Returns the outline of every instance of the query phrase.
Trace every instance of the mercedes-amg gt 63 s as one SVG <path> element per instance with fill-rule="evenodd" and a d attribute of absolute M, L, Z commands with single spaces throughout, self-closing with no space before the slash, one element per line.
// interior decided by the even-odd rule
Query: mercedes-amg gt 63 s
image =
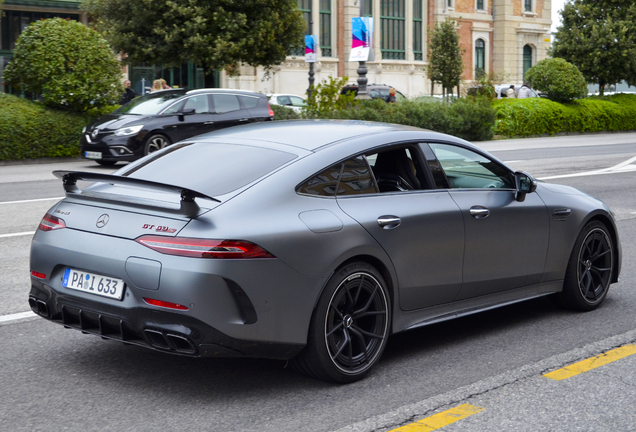
<path fill-rule="evenodd" d="M 621 264 L 621 247 L 614 217 L 605 203 L 571 187 L 539 182 L 527 173 L 513 171 L 502 162 L 468 142 L 447 135 L 399 125 L 351 121 L 296 121 L 256 123 L 225 129 L 176 143 L 127 165 L 110 175 L 75 171 L 54 171 L 61 180 L 67 196 L 45 214 L 32 241 L 30 307 L 39 315 L 60 325 L 105 338 L 185 356 L 247 356 L 290 360 L 295 369 L 321 380 L 350 383 L 365 376 L 380 359 L 390 334 L 549 294 L 567 308 L 588 312 L 601 305 L 611 284 L 618 281 Z"/>

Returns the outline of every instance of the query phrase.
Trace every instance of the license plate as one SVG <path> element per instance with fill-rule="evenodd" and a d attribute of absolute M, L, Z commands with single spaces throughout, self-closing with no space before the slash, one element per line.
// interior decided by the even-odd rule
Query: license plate
<path fill-rule="evenodd" d="M 119 300 L 123 297 L 124 285 L 123 280 L 97 274 L 85 272 L 67 268 L 65 271 L 62 284 L 64 287 L 88 293 L 102 296 Z"/>
<path fill-rule="evenodd" d="M 85 151 L 85 157 L 89 159 L 102 159 L 102 153 L 100 152 Z"/>

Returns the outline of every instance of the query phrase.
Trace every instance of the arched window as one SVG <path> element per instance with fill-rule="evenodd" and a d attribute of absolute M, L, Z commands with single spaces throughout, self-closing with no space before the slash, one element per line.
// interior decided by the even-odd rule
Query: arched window
<path fill-rule="evenodd" d="M 525 45 L 523 49 L 523 76 L 525 81 L 525 76 L 528 69 L 532 68 L 532 63 L 533 51 L 531 46 L 529 45 Z"/>
<path fill-rule="evenodd" d="M 485 73 L 485 43 L 483 39 L 477 39 L 475 42 L 475 78 L 481 78 Z"/>

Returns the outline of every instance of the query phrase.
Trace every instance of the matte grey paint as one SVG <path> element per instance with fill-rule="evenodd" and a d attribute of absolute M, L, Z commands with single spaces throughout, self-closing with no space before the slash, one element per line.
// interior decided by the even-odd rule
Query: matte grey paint
<path fill-rule="evenodd" d="M 61 211 L 68 228 L 35 234 L 31 251 L 31 269 L 48 275 L 45 281 L 32 277 L 32 294 L 45 301 L 55 293 L 58 301 L 68 301 L 94 309 L 118 310 L 122 317 L 141 309 L 164 316 L 166 310 L 146 305 L 142 299 L 151 291 L 136 286 L 151 282 L 128 272 L 127 260 L 132 257 L 162 264 L 158 289 L 152 292 L 158 299 L 188 306 L 189 311 L 170 311 L 170 319 L 197 320 L 215 330 L 214 336 L 241 341 L 247 352 L 258 354 L 256 347 L 274 345 L 302 347 L 306 342 L 310 317 L 326 283 L 337 268 L 351 259 L 368 261 L 382 273 L 389 289 L 393 310 L 392 328 L 395 332 L 555 292 L 561 291 L 565 268 L 577 235 L 590 218 L 598 218 L 608 225 L 618 252 L 614 278 L 619 277 L 621 252 L 615 223 L 606 204 L 571 188 L 542 184 L 521 203 L 514 200 L 514 190 L 473 191 L 431 190 L 349 197 L 318 197 L 296 194 L 295 187 L 322 170 L 351 156 L 394 143 L 446 142 L 487 154 L 461 139 L 408 127 L 364 122 L 319 121 L 293 121 L 256 124 L 224 130 L 190 140 L 200 146 L 219 143 L 275 149 L 297 156 L 286 164 L 218 198 L 222 203 L 196 198 L 205 212 L 193 218 L 175 216 L 160 209 L 132 207 L 122 202 L 95 201 L 67 198 L 51 209 Z M 234 260 L 191 259 L 158 253 L 133 240 L 144 234 L 153 234 L 144 225 L 166 225 L 177 229 L 173 236 L 201 238 L 250 240 L 275 255 L 274 259 Z M 62 288 L 60 278 L 66 266 L 123 279 L 128 284 L 122 302 Z M 178 202 L 178 196 L 102 184 L 93 186 L 91 190 L 117 193 L 125 196 Z M 218 341 L 203 340 L 199 343 L 200 355 L 238 355 L 237 350 L 218 345 Z M 379 226 L 378 218 L 389 215 L 401 218 L 397 228 L 386 230 Z M 490 216 L 476 220 L 469 212 L 475 205 L 489 209 Z M 573 213 L 563 221 L 552 218 L 553 210 L 569 208 Z M 111 218 L 102 230 L 94 226 L 98 217 L 105 213 Z M 145 162 L 145 158 L 119 170 L 118 175 L 125 174 Z M 247 318 L 246 307 L 253 307 L 256 318 L 253 322 Z M 188 328 L 175 321 L 174 328 Z M 200 174 L 191 172 L 192 181 Z"/>

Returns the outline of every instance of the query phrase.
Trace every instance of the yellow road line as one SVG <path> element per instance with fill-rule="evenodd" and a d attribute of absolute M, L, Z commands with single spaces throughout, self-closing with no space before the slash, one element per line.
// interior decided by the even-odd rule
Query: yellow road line
<path fill-rule="evenodd" d="M 409 424 L 393 430 L 389 432 L 427 432 L 436 430 L 484 410 L 485 409 L 469 404 L 464 404 L 459 406 L 437 414 L 433 415 L 414 423 Z"/>
<path fill-rule="evenodd" d="M 578 362 L 566 367 L 543 375 L 545 377 L 555 380 L 563 380 L 582 373 L 607 364 L 631 355 L 636 354 L 636 344 L 630 344 L 625 346 L 618 348 L 588 359 Z"/>

